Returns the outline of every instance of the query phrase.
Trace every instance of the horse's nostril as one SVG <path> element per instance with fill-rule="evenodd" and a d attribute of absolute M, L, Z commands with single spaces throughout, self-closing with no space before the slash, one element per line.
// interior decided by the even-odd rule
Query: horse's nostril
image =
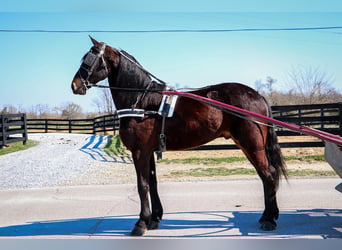
<path fill-rule="evenodd" d="M 72 82 L 72 89 L 75 91 L 77 88 L 77 84 L 74 82 Z"/>
<path fill-rule="evenodd" d="M 76 82 L 72 82 L 71 87 L 74 94 L 79 94 L 79 92 L 80 88 L 78 86 Z"/>

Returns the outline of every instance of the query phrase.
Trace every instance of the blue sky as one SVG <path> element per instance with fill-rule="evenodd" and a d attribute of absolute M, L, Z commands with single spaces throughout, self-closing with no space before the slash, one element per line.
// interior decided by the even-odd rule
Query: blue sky
<path fill-rule="evenodd" d="M 51 108 L 69 102 L 80 104 L 86 112 L 95 110 L 93 102 L 99 92 L 93 88 L 86 96 L 76 96 L 72 94 L 70 87 L 71 80 L 80 65 L 80 59 L 92 45 L 87 34 L 114 47 L 123 49 L 135 56 L 142 65 L 151 72 L 171 85 L 197 87 L 224 82 L 234 81 L 241 82 L 253 87 L 256 80 L 265 80 L 269 75 L 277 80 L 277 88 L 284 90 L 289 89 L 288 74 L 292 69 L 301 66 L 317 67 L 332 78 L 331 84 L 338 90 L 342 91 L 342 29 L 328 30 L 200 33 L 99 33 L 95 32 L 75 33 L 36 33 L 0 32 L 1 49 L 0 86 L 0 108 L 8 104 L 25 107 L 38 104 L 48 104 Z M 61 1 L 24 1 L 19 5 L 6 0 L 2 4 L 0 15 L 0 30 L 115 30 L 203 29 L 283 28 L 305 27 L 342 26 L 342 1 L 280 1 L 276 4 L 272 1 L 221 1 L 130 1 L 129 5 L 120 1 L 102 1 L 98 6 L 94 6 L 87 0 L 65 4 Z"/>

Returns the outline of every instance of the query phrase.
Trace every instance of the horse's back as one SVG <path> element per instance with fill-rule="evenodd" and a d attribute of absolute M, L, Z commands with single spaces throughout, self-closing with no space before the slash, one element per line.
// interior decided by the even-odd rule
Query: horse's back
<path fill-rule="evenodd" d="M 228 83 L 223 83 L 215 85 L 208 86 L 191 92 L 192 93 L 222 102 L 228 104 L 242 108 L 247 110 L 266 115 L 268 115 L 268 105 L 264 97 L 260 95 L 257 91 L 250 87 L 246 85 L 239 83 L 233 82 Z"/>

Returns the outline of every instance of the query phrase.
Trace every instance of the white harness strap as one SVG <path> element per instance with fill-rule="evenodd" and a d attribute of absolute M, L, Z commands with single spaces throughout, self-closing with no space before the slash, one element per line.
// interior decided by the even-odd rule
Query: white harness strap
<path fill-rule="evenodd" d="M 118 118 L 129 117 L 144 117 L 145 114 L 158 114 L 164 117 L 172 117 L 173 115 L 178 96 L 172 95 L 164 95 L 161 102 L 158 112 L 154 111 L 146 111 L 143 109 L 121 109 L 116 111 L 118 116 Z"/>
<path fill-rule="evenodd" d="M 140 118 L 144 117 L 145 113 L 145 110 L 143 109 L 121 109 L 116 111 L 119 119 L 125 117 L 142 117 Z"/>

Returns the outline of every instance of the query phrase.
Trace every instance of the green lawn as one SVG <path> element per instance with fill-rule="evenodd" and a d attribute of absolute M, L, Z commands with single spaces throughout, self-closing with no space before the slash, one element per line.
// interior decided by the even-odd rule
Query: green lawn
<path fill-rule="evenodd" d="M 29 140 L 26 143 L 26 145 L 23 145 L 23 142 L 17 142 L 8 144 L 8 147 L 4 147 L 1 149 L 0 150 L 0 155 L 4 155 L 10 153 L 22 150 L 25 150 L 36 145 L 38 145 L 38 143 L 37 141 Z"/>

